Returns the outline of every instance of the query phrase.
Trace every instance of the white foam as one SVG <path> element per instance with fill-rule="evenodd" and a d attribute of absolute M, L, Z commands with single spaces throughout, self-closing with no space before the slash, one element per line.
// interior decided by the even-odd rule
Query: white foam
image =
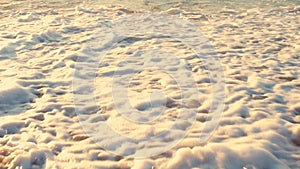
<path fill-rule="evenodd" d="M 293 10 L 284 8 L 272 10 L 254 8 L 242 10 L 221 9 L 214 11 L 206 11 L 194 4 L 195 12 L 186 11 L 178 6 L 160 13 L 196 23 L 199 28 L 216 46 L 216 52 L 207 52 L 209 45 L 198 46 L 201 42 L 191 42 L 200 48 L 206 58 L 218 55 L 223 65 L 226 76 L 226 89 L 225 110 L 214 134 L 206 133 L 215 129 L 213 125 L 209 125 L 203 130 L 204 122 L 215 120 L 211 111 L 212 95 L 219 96 L 221 91 L 214 93 L 211 87 L 218 79 L 210 76 L 209 71 L 206 67 L 211 63 L 198 58 L 189 47 L 175 39 L 163 36 L 157 32 L 153 37 L 148 30 L 151 23 L 167 31 L 187 37 L 194 35 L 192 31 L 178 32 L 181 23 L 173 27 L 167 27 L 175 20 L 143 20 L 136 23 L 117 22 L 116 29 L 118 34 L 130 27 L 134 29 L 122 33 L 127 34 L 138 28 L 145 30 L 127 38 L 111 48 L 107 53 L 101 53 L 103 42 L 122 39 L 121 35 L 115 39 L 110 29 L 106 29 L 110 21 L 126 16 L 122 21 L 130 21 L 129 15 L 148 15 L 139 10 L 136 14 L 131 8 L 117 6 L 71 7 L 44 10 L 36 8 L 37 4 L 33 3 L 29 14 L 23 6 L 18 9 L 1 11 L 0 82 L 0 168 L 87 168 L 182 169 L 190 168 L 259 169 L 277 169 L 300 168 L 300 148 L 299 65 L 299 34 L 296 29 L 299 25 L 299 15 Z M 139 155 L 161 153 L 150 158 L 142 159 L 129 159 L 109 152 L 106 148 L 122 155 Z M 128 106 L 128 102 L 135 113 L 146 113 L 138 118 L 124 118 L 133 111 L 121 112 L 116 107 Z M 76 113 L 83 115 L 81 120 L 88 123 L 91 131 L 95 131 L 95 138 L 90 137 L 79 122 Z M 181 137 L 188 130 L 188 135 L 171 150 L 169 143 Z M 74 93 L 85 102 L 81 105 L 74 106 Z M 73 91 L 72 82 L 75 78 L 80 83 Z M 195 84 L 200 94 L 196 95 L 190 84 Z M 179 87 L 180 82 L 175 78 L 186 80 L 181 82 L 189 87 Z M 210 137 L 209 142 L 203 143 L 200 137 Z M 117 137 L 109 131 L 116 132 L 125 137 Z M 192 118 L 191 110 L 196 110 L 196 117 Z M 97 60 L 98 54 L 103 54 L 103 60 Z M 109 126 L 106 128 L 98 128 L 101 123 Z M 160 134 L 149 143 L 147 139 Z M 129 143 L 126 137 L 136 139 Z M 124 90 L 119 89 L 124 85 L 129 87 Z M 146 65 L 153 69 L 143 70 Z M 87 45 L 94 40 L 94 46 Z M 114 80 L 113 75 L 121 77 Z M 116 92 L 113 99 L 112 89 Z M 155 71 L 155 66 L 162 68 Z M 114 81 L 116 88 L 111 88 Z M 116 105 L 114 99 L 120 100 Z M 82 69 L 90 70 L 83 73 Z M 181 103 L 182 98 L 188 99 Z M 142 53 L 151 50 L 155 52 Z M 184 72 L 178 73 L 184 67 Z M 128 95 L 122 95 L 125 90 Z M 94 106 L 94 101 L 100 106 Z"/>

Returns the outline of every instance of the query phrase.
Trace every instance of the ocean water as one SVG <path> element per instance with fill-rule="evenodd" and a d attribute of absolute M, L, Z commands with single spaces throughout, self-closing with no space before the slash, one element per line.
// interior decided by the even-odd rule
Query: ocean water
<path fill-rule="evenodd" d="M 187 10 L 194 10 L 200 7 L 208 9 L 208 10 L 222 8 L 222 7 L 235 8 L 252 8 L 257 7 L 261 8 L 278 7 L 282 6 L 299 5 L 300 1 L 298 0 L 113 0 L 109 3 L 124 4 L 132 7 L 136 7 L 153 8 L 159 10 L 163 10 L 167 9 L 171 7 L 175 7 L 180 6 L 181 8 L 185 8 Z"/>
<path fill-rule="evenodd" d="M 41 9 L 44 8 L 60 8 L 75 7 L 81 5 L 95 6 L 100 5 L 121 5 L 133 9 L 138 10 L 142 10 L 159 11 L 168 9 L 174 7 L 180 7 L 180 8 L 188 11 L 199 10 L 203 10 L 212 11 L 224 8 L 240 9 L 257 8 L 272 8 L 288 6 L 296 6 L 300 5 L 300 0 L 75 0 L 71 1 L 67 0 L 32 0 L 29 2 L 26 0 L 2 0 L 0 3 L 0 10 L 16 10 L 20 8 L 28 8 L 26 9 L 35 8 Z"/>

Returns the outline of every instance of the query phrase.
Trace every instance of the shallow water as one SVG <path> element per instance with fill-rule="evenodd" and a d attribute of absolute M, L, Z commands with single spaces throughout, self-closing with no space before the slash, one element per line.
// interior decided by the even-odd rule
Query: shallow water
<path fill-rule="evenodd" d="M 196 9 L 200 7 L 203 9 L 216 9 L 224 7 L 233 8 L 251 8 L 256 7 L 265 8 L 282 6 L 293 5 L 299 5 L 300 1 L 292 0 L 263 0 L 259 1 L 251 0 L 253 1 L 245 0 L 162 0 L 164 1 L 158 0 L 136 0 L 130 1 L 118 0 L 114 0 L 113 3 L 127 4 L 128 5 L 129 4 L 134 7 L 141 6 L 153 8 L 155 8 L 159 10 L 163 10 L 167 9 L 171 7 L 179 7 L 183 8 L 187 10 L 191 10 Z"/>
<path fill-rule="evenodd" d="M 142 10 L 159 11 L 168 9 L 174 7 L 178 7 L 187 11 L 200 10 L 205 10 L 213 12 L 213 11 L 217 11 L 222 8 L 240 9 L 259 8 L 274 8 L 279 7 L 300 5 L 300 1 L 296 0 L 262 0 L 258 1 L 252 0 L 251 1 L 247 0 L 112 0 L 108 1 L 100 0 L 84 0 L 86 1 L 76 0 L 71 1 L 65 0 L 50 0 L 46 1 L 40 0 L 35 0 L 28 2 L 25 0 L 5 0 L 0 3 L 0 10 L 15 10 L 19 8 L 26 8 L 31 9 L 36 8 L 40 9 L 45 8 L 51 8 L 55 9 L 57 8 L 74 7 L 82 5 L 88 6 L 109 5 L 121 5 L 136 10 Z"/>

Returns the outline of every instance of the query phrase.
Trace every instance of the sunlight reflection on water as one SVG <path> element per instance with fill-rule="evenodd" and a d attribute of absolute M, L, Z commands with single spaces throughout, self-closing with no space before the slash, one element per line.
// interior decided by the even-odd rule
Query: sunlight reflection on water
<path fill-rule="evenodd" d="M 102 0 L 75 0 L 71 1 L 65 0 L 46 0 L 48 1 L 40 0 L 33 0 L 29 2 L 25 0 L 3 0 L 0 4 L 0 10 L 16 10 L 19 8 L 35 8 L 39 9 L 46 8 L 51 8 L 53 9 L 58 8 L 62 8 L 75 7 L 79 5 L 86 5 L 94 7 L 98 5 L 120 5 L 125 6 L 132 9 L 139 10 L 162 11 L 174 7 L 179 7 L 187 11 L 199 10 L 199 9 L 203 10 L 212 11 L 216 9 L 225 8 L 223 7 L 236 9 L 257 7 L 264 8 L 269 8 L 285 6 L 290 5 L 300 5 L 300 0 L 262 0 L 258 1 L 254 0 L 112 0 L 108 1 Z"/>

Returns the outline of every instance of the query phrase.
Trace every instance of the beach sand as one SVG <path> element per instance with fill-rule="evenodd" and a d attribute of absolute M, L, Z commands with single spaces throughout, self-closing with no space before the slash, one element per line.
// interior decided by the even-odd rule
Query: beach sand
<path fill-rule="evenodd" d="M 25 5 L 23 1 L 3 1 L 0 14 L 0 168 L 79 168 L 190 169 L 213 169 L 217 168 L 234 169 L 271 169 L 300 168 L 300 32 L 300 6 L 292 5 L 273 7 L 230 8 L 225 6 L 212 10 L 204 9 L 205 4 L 196 4 L 189 10 L 178 5 L 172 5 L 166 9 L 152 8 L 144 8 L 120 5 L 96 4 L 69 4 L 58 7 L 50 7 L 41 3 L 35 3 Z M 194 24 L 214 48 L 212 53 L 203 53 L 209 57 L 217 56 L 220 66 L 214 70 L 223 70 L 225 86 L 217 92 L 211 86 L 215 80 L 205 68 L 205 62 L 188 47 L 179 41 L 159 34 L 154 35 L 140 34 L 151 24 L 146 20 L 130 24 L 129 28 L 140 28 L 138 36 L 124 38 L 106 51 L 105 55 L 101 52 L 104 39 L 111 31 L 105 27 L 115 20 L 117 29 L 126 30 L 126 24 L 119 26 L 136 16 L 156 14 L 152 22 L 161 15 L 167 18 L 172 17 Z M 225 96 L 222 101 L 224 110 L 219 118 L 215 118 L 211 111 L 213 105 L 212 97 L 217 97 L 224 92 Z M 97 127 L 107 123 L 114 131 L 141 142 L 132 144 L 116 137 L 102 127 Z M 167 72 L 178 72 L 177 69 L 189 71 L 177 76 L 188 88 L 177 87 L 181 81 Z M 189 32 L 162 24 L 168 31 L 189 36 Z M 128 103 L 138 112 L 145 112 L 141 117 L 131 112 L 122 112 Z M 153 49 L 168 51 L 168 53 L 138 53 Z M 204 128 L 207 121 L 214 121 L 217 128 Z M 161 133 L 166 134 L 147 143 L 147 139 Z M 162 70 L 141 69 L 153 65 Z M 200 145 L 203 134 L 210 138 Z M 198 95 L 188 89 L 192 86 L 197 88 Z M 149 153 L 150 157 L 138 158 L 133 157 L 143 157 L 143 153 Z M 178 143 L 167 148 L 176 138 Z M 100 53 L 104 55 L 97 63 L 97 57 Z M 192 79 L 195 83 L 189 84 L 186 79 Z M 124 115 L 129 115 L 132 120 L 125 119 Z M 142 54 L 146 60 L 139 60 Z M 188 135 L 181 139 L 181 133 Z M 128 96 L 122 93 L 128 90 Z M 119 22 L 124 17 L 129 19 Z M 151 91 L 158 92 L 151 96 Z M 95 44 L 94 49 L 88 45 Z M 121 90 L 125 85 L 127 90 Z M 188 101 L 182 101 L 185 96 Z"/>

